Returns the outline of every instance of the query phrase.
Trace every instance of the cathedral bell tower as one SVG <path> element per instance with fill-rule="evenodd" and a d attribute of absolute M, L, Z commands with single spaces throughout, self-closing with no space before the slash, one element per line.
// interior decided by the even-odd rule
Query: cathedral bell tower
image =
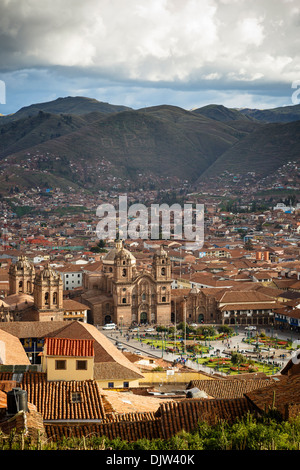
<path fill-rule="evenodd" d="M 117 246 L 118 249 L 114 257 L 113 286 L 112 292 L 113 296 L 115 318 L 117 323 L 120 328 L 124 325 L 130 325 L 132 321 L 132 291 L 133 281 L 136 274 L 136 259 L 130 252 L 123 247 L 122 242 L 119 242 Z"/>
<path fill-rule="evenodd" d="M 162 246 L 160 246 L 159 250 L 154 254 L 152 268 L 152 274 L 156 281 L 169 281 L 171 278 L 171 263 L 166 251 L 164 250 Z"/>
<path fill-rule="evenodd" d="M 40 272 L 36 275 L 34 285 L 34 302 L 36 310 L 39 312 L 39 320 L 63 320 L 63 283 L 60 275 L 51 268 L 49 264 Z"/>
<path fill-rule="evenodd" d="M 20 294 L 32 294 L 33 290 L 34 281 L 35 275 L 35 270 L 33 266 L 27 259 L 25 256 L 20 256 L 15 264 L 12 264 L 9 269 L 9 295 Z"/>
<path fill-rule="evenodd" d="M 162 325 L 167 325 L 171 320 L 171 285 L 172 281 L 171 272 L 171 262 L 166 251 L 165 251 L 161 245 L 159 249 L 153 256 L 152 271 L 152 275 L 155 280 L 156 300 L 156 317 Z"/>
<path fill-rule="evenodd" d="M 135 265 L 135 259 L 128 250 L 124 249 L 123 245 L 116 254 L 114 260 L 114 280 L 124 282 L 132 282 Z"/>

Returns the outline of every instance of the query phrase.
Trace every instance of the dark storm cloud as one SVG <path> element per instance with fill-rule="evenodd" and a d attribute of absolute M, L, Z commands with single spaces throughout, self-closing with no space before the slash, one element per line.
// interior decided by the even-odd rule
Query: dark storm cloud
<path fill-rule="evenodd" d="M 300 10 L 297 0 L 185 0 L 125 0 L 51 0 L 3 0 L 0 4 L 0 79 L 5 82 L 8 96 L 7 105 L 20 107 L 16 103 L 43 101 L 60 96 L 78 94 L 137 107 L 168 101 L 186 108 L 217 101 L 229 106 L 245 106 L 268 107 L 278 103 L 289 104 L 292 82 L 300 78 L 299 41 Z"/>

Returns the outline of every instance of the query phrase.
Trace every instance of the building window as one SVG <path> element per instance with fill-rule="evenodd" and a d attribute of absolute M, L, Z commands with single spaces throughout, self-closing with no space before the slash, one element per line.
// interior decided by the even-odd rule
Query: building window
<path fill-rule="evenodd" d="M 87 370 L 87 361 L 85 360 L 77 360 L 76 363 L 76 370 Z"/>
<path fill-rule="evenodd" d="M 123 388 L 129 388 L 129 382 L 124 382 L 123 384 Z"/>
<path fill-rule="evenodd" d="M 114 388 L 114 382 L 108 382 L 108 388 Z"/>
<path fill-rule="evenodd" d="M 125 304 L 126 302 L 126 298 L 124 298 L 126 297 L 122 298 L 122 303 Z"/>
<path fill-rule="evenodd" d="M 66 361 L 64 360 L 55 360 L 55 370 L 66 370 Z"/>
<path fill-rule="evenodd" d="M 78 403 L 82 402 L 82 393 L 80 392 L 72 392 L 71 395 L 71 402 L 74 403 Z"/>
<path fill-rule="evenodd" d="M 166 302 L 166 297 L 164 295 L 162 298 L 162 302 Z"/>

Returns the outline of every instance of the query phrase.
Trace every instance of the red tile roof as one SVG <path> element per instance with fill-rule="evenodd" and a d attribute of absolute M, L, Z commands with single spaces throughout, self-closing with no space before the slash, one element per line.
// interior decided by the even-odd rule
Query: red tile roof
<path fill-rule="evenodd" d="M 94 357 L 94 341 L 85 339 L 53 338 L 45 338 L 46 355 L 51 356 L 64 356 L 87 357 Z"/>

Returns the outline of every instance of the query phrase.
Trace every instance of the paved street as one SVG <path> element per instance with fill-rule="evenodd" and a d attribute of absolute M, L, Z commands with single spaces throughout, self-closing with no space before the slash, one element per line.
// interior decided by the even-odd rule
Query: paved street
<path fill-rule="evenodd" d="M 129 351 L 134 352 L 139 352 L 145 355 L 164 359 L 171 362 L 175 360 L 181 359 L 181 355 L 166 352 L 151 346 L 138 340 L 138 336 L 136 332 L 133 337 L 131 332 L 128 339 L 127 330 L 123 329 L 122 334 L 120 330 L 102 330 L 100 326 L 100 331 L 104 334 L 114 343 L 120 343 Z M 220 356 L 226 356 L 225 351 L 231 350 L 240 352 L 246 355 L 250 353 L 255 349 L 255 345 L 250 345 L 242 341 L 247 338 L 247 331 L 241 326 L 237 328 L 237 335 L 230 338 L 229 343 L 222 341 L 216 341 L 210 342 L 211 349 L 209 355 L 215 355 L 218 350 Z M 266 349 L 261 349 L 261 353 L 267 362 L 268 356 L 274 355 L 273 360 L 282 367 L 291 358 L 292 354 L 282 349 Z M 282 332 L 278 330 L 271 331 L 271 329 L 265 328 L 261 328 L 267 335 L 274 336 L 283 340 L 292 339 L 293 341 L 300 340 L 300 334 L 293 332 Z M 204 371 L 213 375 L 212 369 L 203 365 L 199 364 L 195 361 L 187 360 L 186 365 L 191 368 L 198 371 Z M 144 328 L 140 328 L 139 334 L 142 335 L 145 333 Z M 255 336 L 256 331 L 249 333 Z M 279 357 L 284 354 L 285 358 Z M 261 330 L 257 330 L 258 335 Z"/>

